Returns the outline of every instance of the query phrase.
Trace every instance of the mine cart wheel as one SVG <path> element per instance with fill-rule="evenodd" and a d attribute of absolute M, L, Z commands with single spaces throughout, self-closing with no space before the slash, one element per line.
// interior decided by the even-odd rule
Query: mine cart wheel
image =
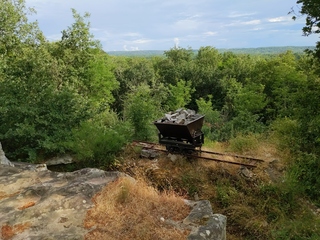
<path fill-rule="evenodd" d="M 180 153 L 181 151 L 181 149 L 177 146 L 170 145 L 166 145 L 166 150 L 171 153 Z"/>

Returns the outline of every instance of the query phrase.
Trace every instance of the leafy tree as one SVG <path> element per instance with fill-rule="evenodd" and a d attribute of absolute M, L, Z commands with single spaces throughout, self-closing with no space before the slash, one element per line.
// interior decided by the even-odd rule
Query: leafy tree
<path fill-rule="evenodd" d="M 90 37 L 88 25 L 83 23 L 83 18 L 74 11 L 74 15 L 76 22 L 73 27 L 64 32 L 62 40 L 55 43 L 48 43 L 39 29 L 36 23 L 29 23 L 27 17 L 24 1 L 20 0 L 14 1 L 4 1 L 0 2 L 0 28 L 5 34 L 0 36 L 0 60 L 1 64 L 0 71 L 0 99 L 1 103 L 0 112 L 0 139 L 9 157 L 13 159 L 28 159 L 33 162 L 41 155 L 67 151 L 66 143 L 72 140 L 71 129 L 77 127 L 82 121 L 86 121 L 89 117 L 107 108 L 108 102 L 112 101 L 111 91 L 118 85 L 110 72 L 106 57 Z"/>
<path fill-rule="evenodd" d="M 191 95 L 194 90 L 194 89 L 191 88 L 191 82 L 189 81 L 179 80 L 181 81 L 178 81 L 176 86 L 170 84 L 169 87 L 169 94 L 168 101 L 167 103 L 170 110 L 175 110 L 179 108 L 184 108 L 191 100 Z"/>
<path fill-rule="evenodd" d="M 123 106 L 124 96 L 132 89 L 139 85 L 144 84 L 151 86 L 153 86 L 155 82 L 155 74 L 153 66 L 151 61 L 141 57 L 137 58 L 127 58 L 117 57 L 112 59 L 114 67 L 113 70 L 115 76 L 117 80 L 120 84 L 120 87 L 113 92 L 116 99 L 115 104 L 114 102 L 113 107 L 120 115 L 123 110 Z"/>
<path fill-rule="evenodd" d="M 246 80 L 251 74 L 254 69 L 255 64 L 257 61 L 256 56 L 255 58 L 249 55 L 241 54 L 235 54 L 232 52 L 226 52 L 221 55 L 221 62 L 219 70 L 220 70 L 220 78 L 227 77 L 235 78 L 238 82 L 245 83 Z"/>
<path fill-rule="evenodd" d="M 4 0 L 0 2 L 0 56 L 5 57 L 13 56 L 19 53 L 22 47 L 22 43 L 27 44 L 32 44 L 37 45 L 44 40 L 43 36 L 36 22 L 30 23 L 28 20 L 27 15 L 36 12 L 31 8 L 26 8 L 24 0 Z"/>
<path fill-rule="evenodd" d="M 221 109 L 225 95 L 224 95 L 220 81 L 220 67 L 222 63 L 221 60 L 221 54 L 219 54 L 218 50 L 214 48 L 210 47 L 201 47 L 198 52 L 195 61 L 194 67 L 193 69 L 194 73 L 192 77 L 192 85 L 195 89 L 193 96 L 193 100 L 201 98 L 206 98 L 210 96 L 212 97 L 211 100 L 213 105 L 217 108 Z"/>
<path fill-rule="evenodd" d="M 214 140 L 216 141 L 220 139 L 220 132 L 222 125 L 222 123 L 219 111 L 213 109 L 213 106 L 211 101 L 212 97 L 209 94 L 207 102 L 204 98 L 197 99 L 196 101 L 198 108 L 198 112 L 201 114 L 205 115 L 204 121 L 204 125 L 202 129 L 207 139 Z"/>
<path fill-rule="evenodd" d="M 172 47 L 169 51 L 165 51 L 164 54 L 166 57 L 174 63 L 185 62 L 190 62 L 193 56 L 193 52 L 191 48 L 185 49 L 186 48 L 175 47 L 173 49 Z"/>
<path fill-rule="evenodd" d="M 320 32 L 320 2 L 316 0 L 298 0 L 296 4 L 302 4 L 300 10 L 299 9 L 300 14 L 305 15 L 306 15 L 305 24 L 305 25 L 302 29 L 303 32 L 305 36 L 309 36 L 311 34 L 319 34 Z M 313 52 L 314 56 L 318 59 L 320 59 L 320 43 L 319 40 L 316 44 L 316 48 L 314 51 L 310 51 L 308 52 Z M 293 19 L 296 19 L 296 16 L 293 16 Z"/>
<path fill-rule="evenodd" d="M 59 64 L 60 73 L 60 79 L 58 87 L 69 86 L 76 90 L 78 94 L 86 97 L 95 104 L 100 103 L 103 105 L 109 105 L 113 99 L 112 95 L 112 91 L 118 87 L 118 84 L 112 73 L 111 64 L 106 54 L 102 50 L 101 44 L 96 40 L 94 40 L 93 36 L 90 32 L 90 23 L 88 20 L 90 14 L 86 13 L 82 16 L 72 9 L 73 16 L 75 21 L 67 30 L 63 30 L 61 40 L 52 44 L 50 50 L 52 54 L 57 60 Z"/>
<path fill-rule="evenodd" d="M 192 61 L 193 57 L 193 53 L 192 49 L 187 49 L 174 47 L 168 51 L 165 51 L 164 55 L 167 57 L 161 60 L 163 61 L 159 61 L 156 68 L 158 73 L 161 80 L 164 84 L 171 84 L 176 85 L 177 81 L 181 79 L 187 81 L 191 79 L 193 75 L 193 66 Z"/>
<path fill-rule="evenodd" d="M 297 60 L 292 52 L 288 51 L 288 52 L 274 56 L 271 59 L 259 61 L 256 65 L 251 78 L 256 84 L 264 86 L 263 92 L 266 96 L 267 104 L 264 110 L 264 122 L 269 123 L 278 118 L 279 117 L 290 117 L 294 114 L 292 110 L 295 108 L 294 96 L 300 91 L 300 83 L 306 79 L 306 74 L 302 72 L 297 64 Z"/>
<path fill-rule="evenodd" d="M 124 119 L 132 124 L 134 131 L 134 138 L 142 140 L 148 140 L 152 139 L 155 135 L 155 129 L 152 123 L 159 116 L 160 110 L 159 102 L 155 101 L 153 97 L 152 91 L 148 85 L 143 84 L 138 86 L 130 91 L 127 95 L 124 104 Z"/>
<path fill-rule="evenodd" d="M 266 105 L 265 96 L 263 93 L 264 86 L 250 83 L 250 79 L 247 79 L 248 83 L 244 85 L 233 78 L 229 79 L 225 79 L 223 83 L 224 88 L 226 92 L 226 98 L 225 105 L 222 110 L 222 116 L 224 121 L 223 134 L 221 132 L 221 139 L 225 140 L 235 136 L 236 134 L 241 133 L 258 132 L 262 131 L 262 124 L 260 121 L 260 113 Z"/>

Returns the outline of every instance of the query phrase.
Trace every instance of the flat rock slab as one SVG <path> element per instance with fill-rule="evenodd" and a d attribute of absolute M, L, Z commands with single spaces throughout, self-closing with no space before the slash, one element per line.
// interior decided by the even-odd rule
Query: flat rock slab
<path fill-rule="evenodd" d="M 1 232 L 0 239 L 24 240 L 27 239 L 37 240 L 50 239 L 83 239 L 87 232 L 83 227 L 83 221 L 86 215 L 87 210 L 94 206 L 91 199 L 94 195 L 102 189 L 105 185 L 123 175 L 118 172 L 107 172 L 97 169 L 90 169 L 88 168 L 73 172 L 63 173 L 47 171 L 46 165 L 31 165 L 18 163 L 14 163 L 15 167 L 3 165 L 0 165 L 0 222 Z"/>

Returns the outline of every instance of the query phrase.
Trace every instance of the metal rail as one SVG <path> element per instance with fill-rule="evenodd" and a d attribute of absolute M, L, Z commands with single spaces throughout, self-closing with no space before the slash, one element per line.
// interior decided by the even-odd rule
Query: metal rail
<path fill-rule="evenodd" d="M 226 156 L 231 156 L 233 157 L 245 159 L 252 160 L 260 162 L 264 162 L 264 160 L 263 159 L 255 158 L 247 156 L 240 155 L 236 154 L 228 153 L 215 152 L 211 151 L 207 151 L 199 150 L 199 152 L 207 153 L 212 154 Z"/>
<path fill-rule="evenodd" d="M 203 156 L 196 154 L 183 154 L 188 157 L 198 158 L 219 162 L 236 165 L 245 166 L 249 168 L 255 168 L 258 166 L 257 165 L 249 163 L 243 163 L 234 161 L 230 161 L 216 158 Z M 264 162 L 264 160 L 262 159 L 254 158 L 240 155 L 223 153 L 218 152 L 195 150 L 195 153 L 204 153 L 211 154 L 215 155 L 228 156 L 245 159 L 248 160 L 252 160 L 258 162 Z M 160 144 L 156 143 L 149 142 L 143 141 L 133 141 L 135 145 L 138 145 L 145 148 L 153 149 L 157 151 L 160 151 L 167 152 L 169 151 L 160 148 L 156 148 L 156 146 L 161 146 Z"/>

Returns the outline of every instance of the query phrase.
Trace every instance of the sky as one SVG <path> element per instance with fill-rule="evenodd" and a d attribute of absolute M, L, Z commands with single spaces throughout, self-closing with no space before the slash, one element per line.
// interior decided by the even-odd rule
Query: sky
<path fill-rule="evenodd" d="M 41 29 L 49 41 L 55 41 L 61 39 L 61 31 L 68 28 L 74 22 L 71 9 L 73 8 L 82 15 L 86 12 L 91 14 L 89 19 L 91 26 L 90 30 L 96 40 L 100 41 L 105 51 L 162 50 L 168 50 L 175 47 L 198 49 L 207 46 L 218 48 L 250 48 L 280 46 L 314 46 L 318 39 L 317 35 L 303 36 L 302 31 L 305 21 L 305 17 L 299 17 L 294 21 L 288 13 L 292 8 L 298 13 L 299 7 L 294 0 L 25 0 L 27 6 L 35 9 L 37 13 L 28 17 L 31 22 L 37 20 Z"/>

